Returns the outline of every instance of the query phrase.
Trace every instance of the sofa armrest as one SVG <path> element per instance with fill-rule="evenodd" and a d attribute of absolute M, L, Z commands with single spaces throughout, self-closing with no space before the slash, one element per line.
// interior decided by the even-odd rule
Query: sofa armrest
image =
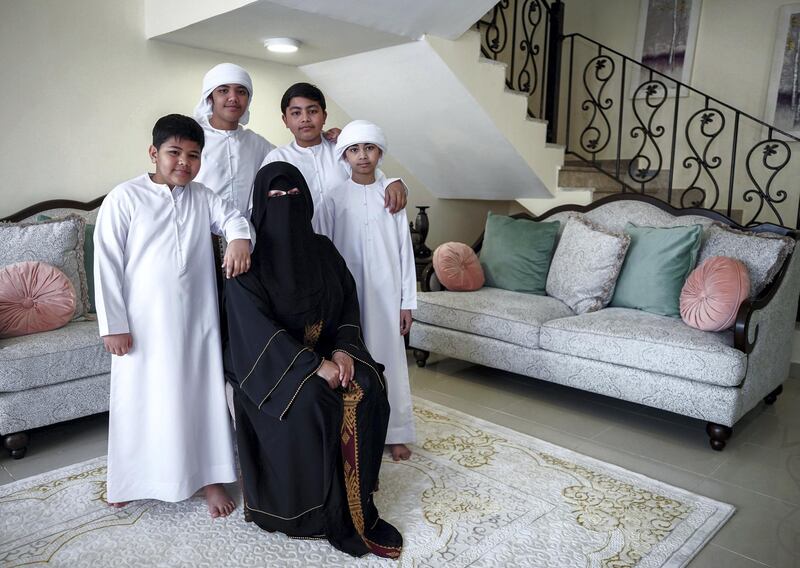
<path fill-rule="evenodd" d="M 746 354 L 751 353 L 758 337 L 758 327 L 756 324 L 751 331 L 751 321 L 754 311 L 752 302 L 747 298 L 739 307 L 733 329 L 734 331 L 734 347 Z M 752 334 L 752 341 L 749 339 Z"/>
<path fill-rule="evenodd" d="M 751 354 L 759 337 L 759 321 L 764 318 L 754 316 L 763 310 L 772 311 L 776 308 L 775 304 L 781 304 L 780 300 L 773 302 L 773 300 L 783 288 L 797 286 L 789 272 L 796 260 L 794 254 L 790 254 L 783 266 L 772 282 L 760 296 L 752 300 L 747 299 L 740 305 L 733 328 L 734 334 L 734 347 L 746 354 Z M 786 306 L 777 306 L 778 310 L 783 311 Z"/>
<path fill-rule="evenodd" d="M 421 279 L 421 288 L 423 292 L 431 292 L 448 290 L 439 281 L 435 273 L 432 262 L 426 265 L 422 272 Z"/>
<path fill-rule="evenodd" d="M 789 375 L 793 345 L 791 338 L 795 328 L 795 315 L 800 295 L 800 255 L 794 254 L 786 260 L 785 272 L 781 271 L 779 285 L 772 287 L 761 296 L 743 306 L 740 310 L 734 331 L 734 347 L 747 353 L 747 371 L 741 386 L 741 406 L 737 414 L 737 420 L 785 381 Z"/>

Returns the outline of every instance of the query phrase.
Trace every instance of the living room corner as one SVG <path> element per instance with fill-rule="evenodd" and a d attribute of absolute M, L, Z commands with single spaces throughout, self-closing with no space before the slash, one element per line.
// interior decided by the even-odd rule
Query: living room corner
<path fill-rule="evenodd" d="M 800 108 L 800 86 L 788 78 L 800 55 L 800 8 L 777 0 L 480 0 L 396 2 L 392 0 L 132 0 L 0 0 L 0 69 L 6 79 L 0 145 L 4 175 L 0 193 L 0 566 L 440 566 L 780 568 L 800 565 L 800 253 L 800 136 L 789 111 Z M 223 61 L 243 66 L 253 78 L 249 128 L 278 146 L 294 143 L 280 103 L 287 86 L 308 80 L 327 94 L 326 130 L 366 118 L 384 129 L 389 147 L 380 169 L 405 183 L 418 287 L 406 354 L 416 437 L 407 460 L 384 451 L 372 503 L 404 538 L 400 558 L 354 557 L 333 546 L 329 533 L 297 536 L 260 529 L 252 513 L 292 519 L 309 511 L 259 511 L 242 474 L 226 487 L 236 506 L 230 516 L 210 517 L 202 491 L 178 503 L 145 498 L 109 507 L 109 406 L 113 356 L 105 350 L 96 315 L 93 257 L 98 210 L 119 181 L 151 171 L 150 128 L 167 113 L 193 114 L 204 73 Z M 335 441 L 341 466 L 357 443 L 342 386 L 342 424 Z M 303 352 L 315 349 L 302 336 L 297 353 L 267 378 L 281 382 Z M 267 38 L 292 40 L 296 53 L 267 52 Z M 259 334 L 253 373 L 275 336 Z M 297 391 L 324 377 L 302 374 Z M 340 495 L 357 527 L 350 494 Z M 373 545 L 361 526 L 358 545 Z M 302 452 L 307 440 L 297 434 L 294 450 Z"/>

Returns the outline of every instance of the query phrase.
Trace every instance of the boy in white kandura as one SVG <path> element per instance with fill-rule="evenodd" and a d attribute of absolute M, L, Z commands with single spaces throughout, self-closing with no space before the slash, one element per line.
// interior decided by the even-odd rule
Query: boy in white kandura
<path fill-rule="evenodd" d="M 156 121 L 149 153 L 156 170 L 118 185 L 106 196 L 99 211 L 94 236 L 95 249 L 94 266 L 98 324 L 106 350 L 112 354 L 107 490 L 108 503 L 119 508 L 131 500 L 154 499 L 173 502 L 187 499 L 203 487 L 211 517 L 229 515 L 235 505 L 221 484 L 236 481 L 230 422 L 226 405 L 212 248 L 209 231 L 225 236 L 229 244 L 222 264 L 229 278 L 249 269 L 252 235 L 247 221 L 232 205 L 202 184 L 192 181 L 200 167 L 204 137 L 202 128 L 190 117 L 170 114 Z"/>
<path fill-rule="evenodd" d="M 225 199 L 243 214 L 247 216 L 254 179 L 266 155 L 276 147 L 253 130 L 243 127 L 249 123 L 250 107 L 254 94 L 252 80 L 248 72 L 240 66 L 230 63 L 220 63 L 204 75 L 200 100 L 195 109 L 194 116 L 203 129 L 205 138 L 201 167 L 195 179 Z"/>
<path fill-rule="evenodd" d="M 403 338 L 409 331 L 412 323 L 411 311 L 417 307 L 415 266 L 407 217 L 404 208 L 393 214 L 385 208 L 386 178 L 377 168 L 386 150 L 386 141 L 383 131 L 377 126 L 361 119 L 348 124 L 339 135 L 335 153 L 351 172 L 350 178 L 333 189 L 324 211 L 332 240 L 343 257 L 356 282 L 365 342 L 369 351 L 377 361 L 384 365 L 391 411 L 386 440 L 394 460 L 409 459 L 411 452 L 407 445 L 416 442 L 407 363 Z"/>

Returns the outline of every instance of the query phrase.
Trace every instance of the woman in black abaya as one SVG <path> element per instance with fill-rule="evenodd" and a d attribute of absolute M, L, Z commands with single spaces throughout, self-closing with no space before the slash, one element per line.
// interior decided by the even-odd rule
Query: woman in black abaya
<path fill-rule="evenodd" d="M 400 553 L 403 539 L 398 531 L 380 518 L 371 495 L 377 488 L 389 411 L 382 366 L 372 359 L 362 342 L 356 286 L 341 256 L 327 237 L 314 234 L 311 224 L 313 202 L 305 181 L 297 167 L 277 161 L 262 168 L 255 179 L 252 220 L 257 236 L 250 272 L 225 283 L 224 304 L 228 331 L 225 349 L 226 376 L 233 386 L 239 458 L 242 472 L 245 514 L 265 530 L 282 532 L 290 536 L 327 538 L 333 546 L 355 557 L 370 553 L 395 559 Z"/>

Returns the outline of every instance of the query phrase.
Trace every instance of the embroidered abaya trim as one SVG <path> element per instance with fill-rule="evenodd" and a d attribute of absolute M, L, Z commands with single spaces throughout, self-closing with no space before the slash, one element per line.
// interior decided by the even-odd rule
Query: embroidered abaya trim
<path fill-rule="evenodd" d="M 279 334 L 286 331 L 285 329 L 278 329 L 270 338 L 254 363 L 252 367 L 248 373 L 242 381 L 241 380 L 240 386 L 243 386 L 246 381 L 252 374 L 258 365 L 259 362 L 269 347 L 275 337 Z"/>
<path fill-rule="evenodd" d="M 297 359 L 303 352 L 312 350 L 307 347 L 304 347 L 297 353 L 289 364 L 283 372 L 278 380 L 273 387 L 267 394 L 258 406 L 259 410 L 263 405 L 269 398 L 281 382 L 287 373 L 291 368 Z M 293 401 L 303 384 L 311 375 L 308 375 L 303 381 L 296 391 L 289 404 L 286 408 L 287 410 Z"/>
<path fill-rule="evenodd" d="M 364 397 L 363 389 L 353 378 L 347 391 L 343 393 L 344 407 L 344 413 L 341 432 L 341 446 L 344 468 L 344 478 L 349 510 L 355 528 L 360 538 L 374 554 L 384 557 L 393 558 L 399 557 L 402 548 L 382 545 L 371 541 L 365 534 L 365 522 L 362 504 L 357 421 L 357 407 Z M 381 520 L 378 516 L 373 527 Z"/>

